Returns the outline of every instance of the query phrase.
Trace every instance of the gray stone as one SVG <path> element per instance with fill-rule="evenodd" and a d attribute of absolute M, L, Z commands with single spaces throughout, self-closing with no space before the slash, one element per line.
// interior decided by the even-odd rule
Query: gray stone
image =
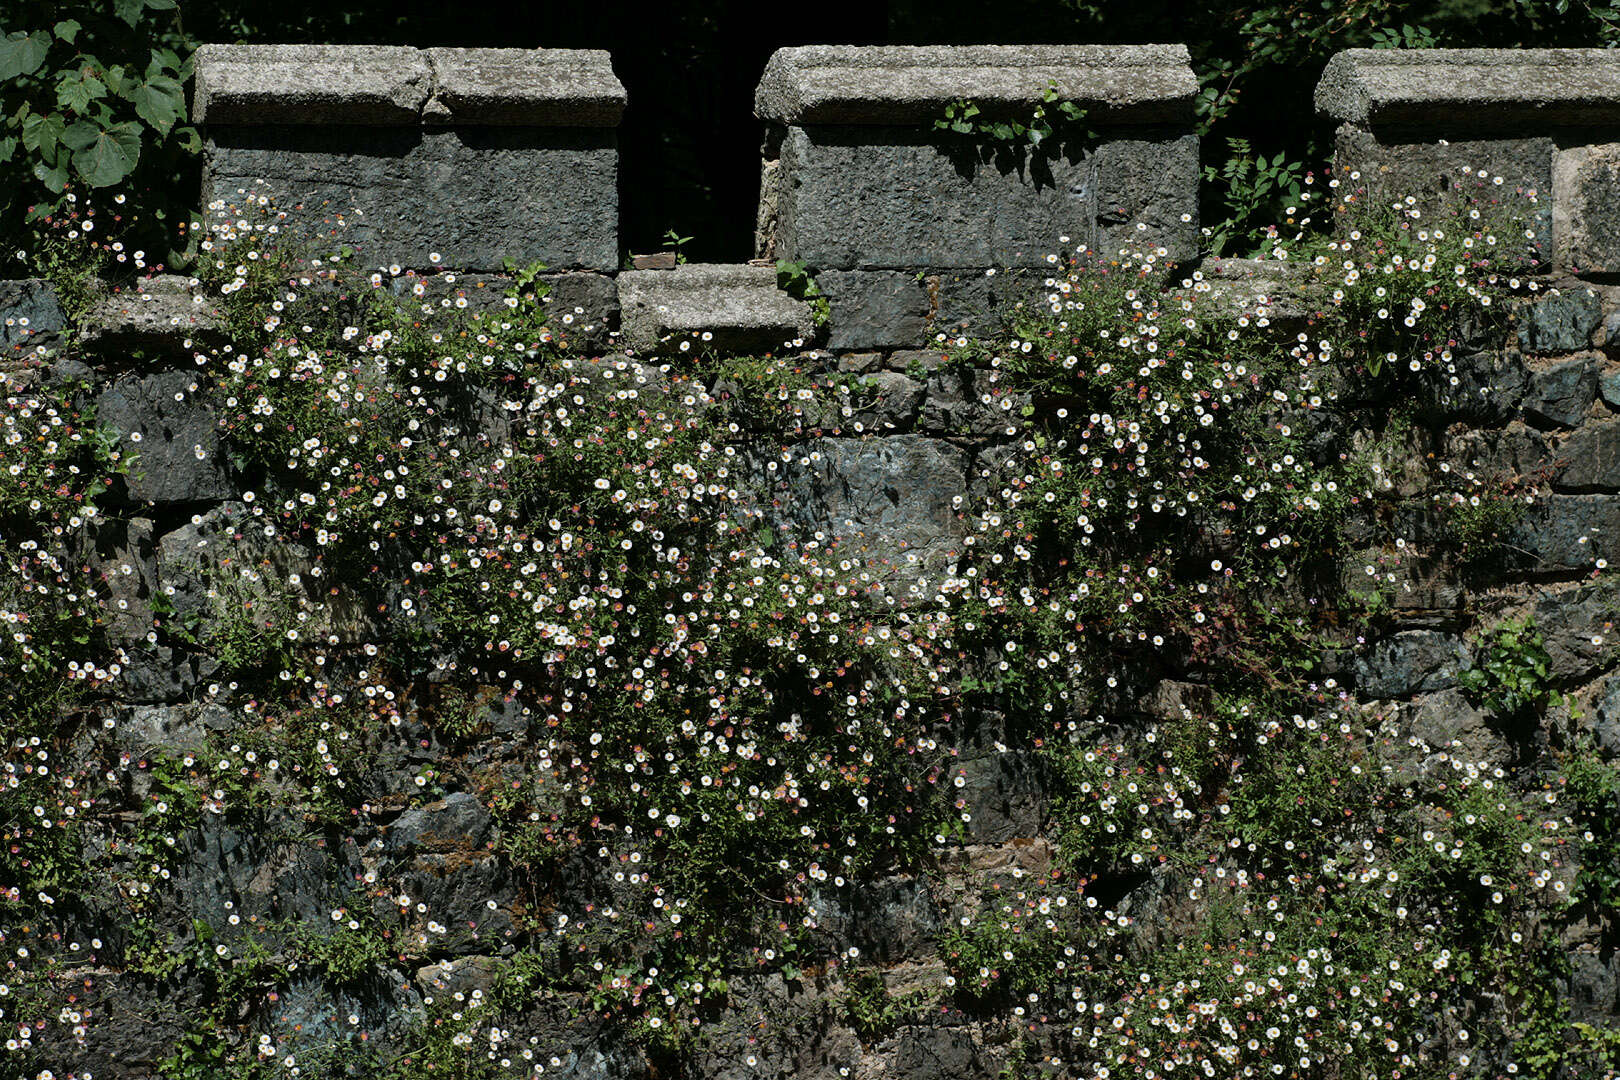
<path fill-rule="evenodd" d="M 988 110 L 1028 108 L 1038 103 L 1055 81 L 1061 98 L 1081 104 L 1092 122 L 1190 122 L 1197 87 L 1185 45 L 1120 46 L 1080 45 L 882 46 L 805 46 L 778 50 L 769 60 L 756 93 L 755 114 L 761 118 L 788 124 L 862 124 L 933 123 L 955 99 L 969 98 Z"/>
<path fill-rule="evenodd" d="M 1578 426 L 1586 417 L 1596 395 L 1593 361 L 1589 358 L 1573 358 L 1532 373 L 1530 387 L 1523 402 L 1523 410 L 1528 420 L 1545 425 L 1572 428 Z"/>
<path fill-rule="evenodd" d="M 1530 353 L 1551 354 L 1574 352 L 1588 347 L 1602 316 L 1602 303 L 1595 292 L 1582 288 L 1565 291 L 1553 290 L 1540 299 L 1521 308 L 1519 315 L 1518 340 L 1521 348 Z"/>
<path fill-rule="evenodd" d="M 431 48 L 423 51 L 433 77 L 434 91 L 422 109 L 427 122 L 487 125 L 617 127 L 626 103 L 626 91 L 613 72 L 610 54 L 600 50 L 493 48 Z"/>
<path fill-rule="evenodd" d="M 1507 530 L 1505 554 L 1511 567 L 1522 572 L 1549 573 L 1574 571 L 1590 572 L 1598 558 L 1608 559 L 1612 563 L 1620 558 L 1620 495 L 1557 495 L 1539 496 L 1526 507 L 1524 517 Z"/>
<path fill-rule="evenodd" d="M 863 563 L 883 581 L 913 582 L 919 570 L 944 566 L 958 555 L 965 530 L 950 499 L 965 488 L 968 459 L 966 451 L 940 440 L 910 434 L 873 439 L 821 438 L 770 455 L 758 450 L 750 454 L 748 485 L 760 508 L 763 523 L 787 532 L 802 543 L 813 541 Z"/>
<path fill-rule="evenodd" d="M 462 955 L 499 952 L 508 947 L 517 932 L 511 913 L 516 897 L 513 877 L 504 860 L 494 856 L 480 856 L 463 851 L 444 853 L 420 854 L 412 858 L 397 878 L 399 890 L 428 907 L 424 914 L 410 913 L 410 925 L 417 930 L 434 919 L 449 929 L 443 936 L 433 935 L 434 952 Z"/>
<path fill-rule="evenodd" d="M 1527 241 L 1516 235 L 1494 255 L 1499 262 L 1517 258 L 1526 264 L 1546 262 L 1551 255 L 1553 242 L 1552 171 L 1556 143 L 1548 135 L 1527 133 L 1520 138 L 1430 140 L 1382 130 L 1373 132 L 1351 125 L 1340 127 L 1335 140 L 1335 173 L 1343 183 L 1364 186 L 1370 198 L 1383 203 L 1416 196 L 1419 209 L 1431 217 L 1442 216 L 1475 199 L 1487 204 L 1501 200 L 1509 212 L 1524 214 L 1536 238 Z M 1536 193 L 1539 203 L 1520 202 L 1520 194 Z M 1493 181 L 1498 175 L 1504 180 L 1500 188 Z M 1350 180 L 1350 173 L 1359 171 L 1359 180 Z"/>
<path fill-rule="evenodd" d="M 157 590 L 156 541 L 153 522 L 147 518 L 120 519 L 100 517 L 74 535 L 76 557 L 98 583 L 97 590 L 109 639 L 124 644 L 142 642 L 154 623 L 151 601 Z"/>
<path fill-rule="evenodd" d="M 934 278 L 936 309 L 930 330 L 952 336 L 989 337 L 1003 330 L 1007 316 L 1018 306 L 1038 295 L 1041 277 L 1035 272 L 987 270 L 956 273 L 941 273 Z"/>
<path fill-rule="evenodd" d="M 127 646 L 115 646 L 115 655 L 122 669 L 114 685 L 118 700 L 128 703 L 155 703 L 174 702 L 190 698 L 198 687 L 218 669 L 218 664 L 209 658 L 187 655 L 162 645 L 154 646 L 133 643 Z"/>
<path fill-rule="evenodd" d="M 830 303 L 830 328 L 827 347 L 834 350 L 888 348 L 919 345 L 927 340 L 932 306 L 929 286 L 915 273 L 900 271 L 844 271 L 828 270 L 817 275 L 816 282 Z"/>
<path fill-rule="evenodd" d="M 862 376 L 855 392 L 858 403 L 848 424 L 858 432 L 902 432 L 910 430 L 917 418 L 925 395 L 924 385 L 897 372 L 879 371 Z"/>
<path fill-rule="evenodd" d="M 21 356 L 36 355 L 41 347 L 50 349 L 59 344 L 65 321 L 54 290 L 43 278 L 0 280 L 0 364 Z"/>
<path fill-rule="evenodd" d="M 233 634 L 232 621 L 246 618 L 261 632 L 282 634 L 296 624 L 301 641 L 351 645 L 378 640 L 386 633 L 356 590 L 360 583 L 325 579 L 311 552 L 298 543 L 265 536 L 260 522 L 243 503 L 227 501 L 162 536 L 157 543 L 157 574 L 163 593 L 173 607 L 175 617 L 191 627 L 188 633 L 204 646 L 215 645 Z"/>
<path fill-rule="evenodd" d="M 1555 457 L 1562 463 L 1553 480 L 1555 489 L 1560 491 L 1595 492 L 1620 490 L 1620 423 L 1589 423 L 1570 434 L 1559 447 Z"/>
<path fill-rule="evenodd" d="M 1404 730 L 1417 737 L 1434 750 L 1451 749 L 1468 761 L 1506 762 L 1511 756 L 1511 749 L 1498 733 L 1491 728 L 1488 714 L 1475 706 L 1464 692 L 1456 688 L 1449 688 L 1418 699 L 1404 716 Z"/>
<path fill-rule="evenodd" d="M 584 272 L 542 273 L 536 281 L 548 291 L 542 300 L 547 312 L 547 324 L 559 345 L 582 350 L 605 349 L 619 321 L 618 291 L 614 279 L 604 273 Z M 391 290 L 404 301 L 429 305 L 447 318 L 457 312 L 477 322 L 499 321 L 510 316 L 506 294 L 513 280 L 504 274 L 452 273 L 399 276 L 390 283 Z M 415 291 L 417 284 L 423 288 L 419 295 Z"/>
<path fill-rule="evenodd" d="M 981 436 L 1005 435 L 1020 417 L 1019 407 L 1029 398 L 998 394 L 990 372 L 938 369 L 928 375 L 927 391 L 919 421 L 919 429 L 931 433 L 956 436 L 968 435 Z"/>
<path fill-rule="evenodd" d="M 1315 92 L 1316 109 L 1339 120 L 1374 126 L 1406 126 L 1445 135 L 1458 130 L 1545 130 L 1549 127 L 1620 123 L 1620 57 L 1605 49 L 1443 49 L 1405 50 L 1353 49 L 1338 52 L 1326 66 Z"/>
<path fill-rule="evenodd" d="M 432 72 L 422 51 L 402 46 L 340 45 L 203 45 L 199 47 L 194 56 L 196 80 L 192 120 L 200 124 L 416 124 L 432 90 Z"/>
<path fill-rule="evenodd" d="M 392 824 L 387 835 L 390 849 L 402 852 L 439 852 L 478 849 L 489 836 L 491 821 L 488 811 L 475 796 L 465 793 L 453 793 L 441 800 L 421 808 L 405 812 Z"/>
<path fill-rule="evenodd" d="M 207 730 L 196 707 L 139 705 L 122 711 L 116 719 L 113 736 L 114 744 L 121 749 L 139 753 L 155 750 L 202 750 L 207 744 Z"/>
<path fill-rule="evenodd" d="M 97 425 L 116 434 L 120 451 L 139 455 L 124 479 L 130 498 L 143 503 L 188 502 L 229 498 L 233 493 L 221 457 L 214 412 L 197 401 L 203 394 L 196 377 L 181 369 L 143 376 L 127 375 L 118 379 L 96 396 L 93 403 Z"/>
<path fill-rule="evenodd" d="M 926 377 L 927 373 L 935 371 L 949 362 L 950 356 L 943 348 L 937 349 L 903 350 L 892 352 L 886 362 L 890 370 L 915 374 L 918 377 Z"/>
<path fill-rule="evenodd" d="M 217 310 L 200 292 L 192 288 L 187 278 L 177 275 L 160 275 L 139 281 L 99 300 L 88 314 L 81 329 L 80 340 L 85 347 L 103 354 L 126 349 L 156 350 L 189 357 L 193 341 L 216 339 L 219 326 Z"/>
<path fill-rule="evenodd" d="M 971 152 L 939 145 L 931 132 L 911 128 L 797 127 L 788 129 L 781 146 L 782 183 L 776 249 L 780 257 L 803 262 L 815 270 L 1023 267 L 1045 267 L 1047 255 L 1078 244 L 1109 251 L 1123 243 L 1167 246 L 1171 260 L 1189 257 L 1196 248 L 1197 141 L 1195 136 L 1154 135 L 1105 143 L 1091 152 L 1075 146 L 1044 148 L 1034 156 L 982 158 Z M 1151 226 L 1144 234 L 1135 230 L 1137 220 Z"/>
<path fill-rule="evenodd" d="M 1045 817 L 1046 803 L 1038 757 L 1017 749 L 958 760 L 957 765 L 965 779 L 964 786 L 955 790 L 958 797 L 964 800 L 970 819 L 966 826 L 969 839 L 975 843 L 1003 844 L 1018 838 L 1034 838 L 1040 836 Z"/>
<path fill-rule="evenodd" d="M 1608 372 L 1600 375 L 1598 381 L 1598 392 L 1604 401 L 1611 409 L 1620 410 L 1620 372 Z"/>
<path fill-rule="evenodd" d="M 1611 676 L 1604 685 L 1601 695 L 1593 709 L 1584 718 L 1597 746 L 1611 756 L 1620 755 L 1620 676 Z"/>
<path fill-rule="evenodd" d="M 1613 627 L 1616 616 L 1616 605 L 1595 589 L 1584 588 L 1568 593 L 1547 594 L 1538 598 L 1532 608 L 1533 619 L 1549 657 L 1549 671 L 1554 680 L 1565 686 L 1588 681 L 1616 660 Z"/>
<path fill-rule="evenodd" d="M 1499 423 L 1507 421 L 1517 413 L 1530 386 L 1531 376 L 1521 356 L 1515 352 L 1490 351 L 1462 355 L 1454 361 L 1459 382 L 1458 387 L 1445 389 L 1440 402 L 1448 413 L 1461 419 L 1482 423 Z"/>
<path fill-rule="evenodd" d="M 1620 142 L 1560 149 L 1555 159 L 1553 174 L 1553 213 L 1555 247 L 1560 267 L 1581 273 L 1612 273 L 1620 270 Z"/>
<path fill-rule="evenodd" d="M 795 340 L 806 341 L 815 332 L 809 307 L 778 288 L 775 268 L 724 264 L 687 264 L 670 271 L 627 271 L 618 278 L 623 345 L 642 352 L 674 347 L 671 336 L 689 336 L 707 330 L 713 336 L 706 346 L 717 349 L 778 351 Z"/>
<path fill-rule="evenodd" d="M 539 260 L 554 270 L 617 270 L 618 261 L 617 151 L 612 130 L 584 128 L 356 128 L 240 125 L 211 127 L 205 154 L 203 202 L 237 202 L 237 189 L 261 191 L 293 214 L 291 228 L 320 233 L 321 243 L 355 246 L 361 264 L 429 267 L 429 254 L 440 253 L 443 268 L 497 271 L 508 256 L 525 265 Z"/>
<path fill-rule="evenodd" d="M 1430 630 L 1412 630 L 1398 632 L 1372 645 L 1355 663 L 1356 685 L 1363 698 L 1405 698 L 1414 694 L 1444 689 L 1455 685 L 1458 672 L 1471 665 L 1468 650 L 1457 635 Z"/>
<path fill-rule="evenodd" d="M 625 90 L 613 73 L 609 54 L 600 50 L 411 48 L 399 46 L 278 44 L 242 45 L 202 45 L 195 54 L 196 86 L 193 119 L 200 124 L 414 125 L 420 122 L 528 126 L 616 127 L 625 105 Z"/>
<path fill-rule="evenodd" d="M 1204 288 L 1182 293 L 1205 310 L 1211 310 L 1221 316 L 1246 316 L 1290 323 L 1308 318 L 1313 309 L 1302 293 L 1308 275 L 1297 264 L 1278 260 L 1223 258 L 1205 260 L 1198 269 Z"/>

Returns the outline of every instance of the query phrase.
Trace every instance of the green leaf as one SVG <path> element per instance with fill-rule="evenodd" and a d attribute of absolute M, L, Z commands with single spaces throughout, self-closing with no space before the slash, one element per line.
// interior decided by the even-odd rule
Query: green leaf
<path fill-rule="evenodd" d="M 4 138 L 0 138 L 0 162 L 9 162 L 12 158 L 19 144 L 19 140 L 13 136 L 8 136 Z"/>
<path fill-rule="evenodd" d="M 81 28 L 81 24 L 72 18 L 61 21 L 55 24 L 53 31 L 58 38 L 68 43 L 73 43 L 77 34 Z"/>
<path fill-rule="evenodd" d="M 23 122 L 23 143 L 26 148 L 39 154 L 47 160 L 54 160 L 54 152 L 65 131 L 64 119 L 57 113 L 43 114 L 34 113 L 29 115 Z"/>
<path fill-rule="evenodd" d="M 43 64 L 49 51 L 50 37 L 42 31 L 31 33 L 17 31 L 0 40 L 0 83 L 9 82 L 17 78 L 34 74 Z"/>
<path fill-rule="evenodd" d="M 132 172 L 139 160 L 140 146 L 140 129 L 137 124 L 125 121 L 100 132 L 94 142 L 73 154 L 73 163 L 76 170 L 92 187 L 105 187 L 117 183 Z"/>
<path fill-rule="evenodd" d="M 145 9 L 145 0 L 114 0 L 115 15 L 132 28 L 137 25 Z"/>
<path fill-rule="evenodd" d="M 37 161 L 33 167 L 34 174 L 52 193 L 60 194 L 65 188 L 69 178 L 69 173 L 64 162 L 49 167 L 44 161 Z"/>
<path fill-rule="evenodd" d="M 96 125 L 87 121 L 78 121 L 63 131 L 60 141 L 70 149 L 75 151 L 85 149 L 95 142 L 102 130 Z"/>
<path fill-rule="evenodd" d="M 145 0 L 145 5 L 148 9 L 155 10 L 172 10 L 176 8 L 177 4 L 176 0 Z"/>
<path fill-rule="evenodd" d="M 184 94 L 179 82 L 168 76 L 159 75 L 148 79 L 134 89 L 130 96 L 138 116 L 165 137 L 178 119 L 183 117 L 185 109 Z"/>
<path fill-rule="evenodd" d="M 75 70 L 63 73 L 57 85 L 57 99 L 60 106 L 82 116 L 87 111 L 91 102 L 107 96 L 107 87 L 88 64 Z"/>

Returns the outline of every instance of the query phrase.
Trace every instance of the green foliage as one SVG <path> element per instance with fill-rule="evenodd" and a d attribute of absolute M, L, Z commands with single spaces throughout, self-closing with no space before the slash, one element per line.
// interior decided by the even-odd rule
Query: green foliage
<path fill-rule="evenodd" d="M 1459 674 L 1459 682 L 1481 705 L 1502 718 L 1512 718 L 1541 713 L 1559 703 L 1563 696 L 1556 686 L 1551 673 L 1551 660 L 1542 634 L 1535 626 L 1532 615 L 1515 620 L 1506 620 L 1482 634 L 1476 649 L 1473 666 Z"/>
<path fill-rule="evenodd" d="M 951 137 L 964 139 L 973 144 L 1035 150 L 1045 143 L 1081 145 L 1096 140 L 1096 133 L 1087 122 L 1085 111 L 1078 103 L 1064 98 L 1054 80 L 1043 93 L 1042 100 L 1026 115 L 1008 118 L 1000 108 L 987 110 L 971 100 L 959 99 L 946 105 L 944 116 L 934 121 L 933 128 Z"/>
<path fill-rule="evenodd" d="M 1204 166 L 1203 179 L 1221 198 L 1226 216 L 1218 223 L 1205 229 L 1210 251 L 1215 254 L 1264 255 L 1275 238 L 1277 223 L 1294 224 L 1305 191 L 1306 169 L 1303 161 L 1290 157 L 1288 150 L 1280 151 L 1270 157 L 1254 151 L 1248 138 L 1228 137 L 1225 163 Z"/>
<path fill-rule="evenodd" d="M 809 303 L 813 320 L 818 328 L 826 326 L 830 320 L 830 301 L 823 293 L 804 263 L 779 260 L 776 267 L 778 287 L 794 298 Z"/>
<path fill-rule="evenodd" d="M 0 240 L 13 245 L 26 207 L 34 221 L 61 210 L 67 188 L 103 188 L 145 181 L 155 192 L 148 209 L 160 216 L 180 211 L 169 175 L 202 146 L 194 128 L 186 125 L 185 83 L 191 78 L 190 42 L 181 34 L 176 0 L 82 0 L 64 5 L 26 0 L 8 10 L 0 27 L 0 180 Z"/>

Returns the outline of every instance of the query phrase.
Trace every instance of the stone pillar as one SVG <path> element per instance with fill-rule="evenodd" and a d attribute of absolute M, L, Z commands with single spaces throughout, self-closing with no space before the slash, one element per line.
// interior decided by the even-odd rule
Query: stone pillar
<path fill-rule="evenodd" d="M 341 214 L 346 224 L 334 237 L 358 247 L 364 264 L 431 268 L 431 253 L 441 255 L 440 269 L 498 271 L 508 256 L 525 265 L 540 260 L 553 270 L 617 271 L 619 261 L 616 130 L 626 99 L 605 51 L 298 45 L 205 45 L 196 52 L 195 118 L 206 134 L 203 200 L 231 199 L 258 180 L 302 224 L 330 231 L 323 223 Z"/>
<path fill-rule="evenodd" d="M 1008 297 L 1006 271 L 1038 271 L 1052 254 L 1084 246 L 1107 253 L 1124 246 L 1163 246 L 1169 260 L 1189 259 L 1198 250 L 1198 140 L 1192 129 L 1196 84 L 1184 45 L 1135 46 L 805 47 L 779 50 L 769 61 L 757 91 L 755 112 L 768 123 L 760 207 L 760 256 L 805 263 L 832 302 L 832 348 L 859 349 L 923 344 L 940 330 L 982 326 L 994 306 Z M 1091 134 L 1015 146 L 936 130 L 952 101 L 969 98 L 982 110 L 978 120 L 1027 119 L 1054 85 L 1060 98 L 1081 105 Z"/>
<path fill-rule="evenodd" d="M 1334 168 L 1343 183 L 1356 170 L 1370 197 L 1388 200 L 1409 195 L 1435 201 L 1459 190 L 1465 168 L 1504 178 L 1504 187 L 1535 192 L 1540 205 L 1533 224 L 1544 254 L 1559 270 L 1589 273 L 1620 272 L 1620 54 L 1604 49 L 1448 50 L 1355 50 L 1340 52 L 1327 65 L 1316 92 L 1316 109 L 1339 120 Z"/>

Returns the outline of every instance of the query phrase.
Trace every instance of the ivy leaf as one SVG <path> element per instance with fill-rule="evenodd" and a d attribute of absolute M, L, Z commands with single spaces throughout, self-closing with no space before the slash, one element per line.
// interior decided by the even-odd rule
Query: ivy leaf
<path fill-rule="evenodd" d="M 58 38 L 70 44 L 74 42 L 77 34 L 82 27 L 78 21 L 70 18 L 61 21 L 54 25 L 53 31 Z"/>
<path fill-rule="evenodd" d="M 140 146 L 140 125 L 127 121 L 112 126 L 98 133 L 93 141 L 73 154 L 74 169 L 93 187 L 105 187 L 117 183 L 131 173 L 139 160 Z"/>
<path fill-rule="evenodd" d="M 0 83 L 8 82 L 20 77 L 34 74 L 43 64 L 49 51 L 50 37 L 42 31 L 31 33 L 17 31 L 0 40 Z"/>
<path fill-rule="evenodd" d="M 60 78 L 57 89 L 57 99 L 60 106 L 82 116 L 87 111 L 91 102 L 107 96 L 107 87 L 88 64 L 76 70 L 65 73 Z"/>
<path fill-rule="evenodd" d="M 169 76 L 158 75 L 135 87 L 130 96 L 137 114 L 161 135 L 166 136 L 177 120 L 183 116 L 185 109 L 184 94 L 179 82 Z"/>

